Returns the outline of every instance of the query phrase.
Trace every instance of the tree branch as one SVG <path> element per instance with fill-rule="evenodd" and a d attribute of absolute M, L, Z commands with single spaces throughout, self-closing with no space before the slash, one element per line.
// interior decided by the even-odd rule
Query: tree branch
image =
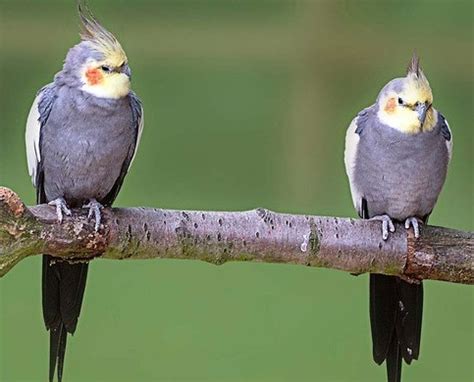
<path fill-rule="evenodd" d="M 416 240 L 411 231 L 406 231 L 400 224 L 387 241 L 381 240 L 381 230 L 379 222 L 340 218 L 282 214 L 260 209 L 243 212 L 209 212 L 135 208 L 119 209 L 104 209 L 103 222 L 99 232 L 95 232 L 92 223 L 88 221 L 83 211 L 74 211 L 72 219 L 67 217 L 61 225 L 56 222 L 55 209 L 46 205 L 27 208 L 13 191 L 0 187 L 0 276 L 5 275 L 16 263 L 28 256 L 44 253 L 60 258 L 75 261 L 83 261 L 95 258 L 120 259 L 168 258 L 201 260 L 216 264 L 222 264 L 228 261 L 251 261 L 288 263 L 335 269 L 358 274 L 367 272 L 394 275 L 413 281 L 424 279 L 440 280 L 468 284 L 474 284 L 474 258 L 473 251 L 474 233 L 430 226 L 424 227 L 421 238 Z"/>

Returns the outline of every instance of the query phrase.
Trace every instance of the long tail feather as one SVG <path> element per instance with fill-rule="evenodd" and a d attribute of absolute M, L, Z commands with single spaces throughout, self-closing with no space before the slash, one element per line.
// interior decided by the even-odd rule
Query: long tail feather
<path fill-rule="evenodd" d="M 47 329 L 50 330 L 50 360 L 49 381 L 53 382 L 56 369 L 58 381 L 61 382 L 62 378 L 68 333 L 73 334 L 76 329 L 77 323 L 81 308 L 86 282 L 88 267 L 87 263 L 70 264 L 66 262 L 60 262 L 44 254 L 43 259 L 43 279 L 42 283 L 43 299 L 43 315 Z"/>
<path fill-rule="evenodd" d="M 387 378 L 388 382 L 401 382 L 402 361 L 401 352 L 396 336 L 393 336 L 390 344 L 386 360 Z"/>
<path fill-rule="evenodd" d="M 57 357 L 57 363 L 58 361 L 57 370 L 58 382 L 62 381 L 63 370 L 64 366 L 64 361 L 66 348 L 67 338 L 67 333 L 64 326 L 64 330 L 62 330 L 62 335 L 60 336 L 59 347 Z"/>
<path fill-rule="evenodd" d="M 50 329 L 50 359 L 49 378 L 49 382 L 53 382 L 56 369 L 56 365 L 58 365 L 58 380 L 61 381 L 62 375 L 62 366 L 64 361 L 65 349 L 67 334 L 65 326 L 63 324 L 59 324 L 58 328 Z"/>
<path fill-rule="evenodd" d="M 374 361 L 379 364 L 386 361 L 388 382 L 397 382 L 401 381 L 401 364 L 403 358 L 409 365 L 413 359 L 418 359 L 421 337 L 421 329 L 423 302 L 423 285 L 410 284 L 394 276 L 370 274 L 370 315 L 372 335 Z"/>

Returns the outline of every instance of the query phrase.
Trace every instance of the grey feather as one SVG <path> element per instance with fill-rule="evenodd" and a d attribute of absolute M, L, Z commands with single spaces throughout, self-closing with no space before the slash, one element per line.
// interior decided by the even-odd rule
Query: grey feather
<path fill-rule="evenodd" d="M 357 132 L 360 138 L 357 149 L 353 180 L 361 194 L 367 201 L 369 212 L 369 217 L 386 214 L 397 220 L 402 220 L 412 216 L 424 217 L 432 211 L 445 180 L 449 158 L 445 135 L 443 131 L 443 118 L 438 118 L 438 123 L 432 131 L 423 132 L 415 135 L 408 135 L 382 124 L 376 116 L 376 106 L 372 106 L 364 115 L 360 116 L 357 122 Z"/>
<path fill-rule="evenodd" d="M 80 90 L 64 86 L 56 86 L 57 97 L 51 109 L 49 118 L 41 130 L 41 138 L 42 168 L 44 172 L 44 189 L 48 201 L 63 196 L 71 206 L 81 206 L 88 200 L 93 198 L 101 202 L 113 188 L 118 179 L 122 176 L 123 166 L 127 159 L 135 151 L 138 132 L 137 113 L 132 111 L 131 96 L 119 100 L 101 99 L 89 95 Z"/>
<path fill-rule="evenodd" d="M 438 115 L 440 119 L 439 124 L 440 122 L 440 129 L 441 133 L 447 142 L 451 141 L 452 137 L 452 135 L 447 122 L 444 116 L 440 113 L 438 113 Z"/>
<path fill-rule="evenodd" d="M 129 99 L 132 118 L 132 125 L 134 128 L 133 142 L 130 146 L 128 152 L 121 169 L 120 174 L 111 190 L 102 202 L 106 206 L 111 204 L 117 196 L 120 190 L 126 175 L 135 157 L 140 140 L 144 124 L 143 115 L 143 110 L 141 102 L 134 92 L 130 92 L 128 99 Z"/>

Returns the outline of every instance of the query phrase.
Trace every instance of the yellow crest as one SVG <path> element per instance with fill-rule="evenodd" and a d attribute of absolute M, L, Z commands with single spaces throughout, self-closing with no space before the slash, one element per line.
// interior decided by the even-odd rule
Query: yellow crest
<path fill-rule="evenodd" d="M 87 6 L 84 0 L 78 0 L 78 10 L 82 26 L 82 30 L 80 34 L 82 40 L 89 42 L 93 49 L 103 54 L 106 60 L 117 66 L 127 62 L 126 54 L 115 36 L 101 25 L 93 15 Z"/>
<path fill-rule="evenodd" d="M 420 63 L 419 57 L 414 53 L 408 66 L 406 80 L 407 78 L 406 87 L 406 91 L 419 101 L 427 101 L 432 104 L 433 98 L 432 91 L 429 83 L 421 68 Z"/>

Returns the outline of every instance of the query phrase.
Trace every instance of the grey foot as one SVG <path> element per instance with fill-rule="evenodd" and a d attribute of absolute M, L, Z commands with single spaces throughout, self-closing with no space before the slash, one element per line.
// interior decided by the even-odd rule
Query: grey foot
<path fill-rule="evenodd" d="M 395 227 L 391 219 L 388 215 L 378 215 L 380 216 L 375 216 L 369 220 L 374 220 L 381 221 L 382 223 L 382 238 L 383 240 L 387 240 L 389 236 L 389 232 L 393 233 L 394 231 L 395 233 Z"/>
<path fill-rule="evenodd" d="M 88 204 L 84 205 L 83 208 L 89 208 L 88 219 L 91 219 L 93 215 L 94 216 L 95 222 L 95 229 L 96 233 L 99 230 L 101 222 L 101 211 L 100 211 L 103 207 L 101 204 L 94 199 L 90 199 Z"/>
<path fill-rule="evenodd" d="M 413 228 L 415 238 L 419 238 L 420 234 L 420 230 L 419 227 L 422 222 L 417 219 L 419 218 L 414 217 L 410 217 L 405 220 L 405 228 L 408 229 L 409 229 L 411 225 Z"/>
<path fill-rule="evenodd" d="M 68 207 L 66 202 L 65 202 L 64 198 L 61 197 L 49 202 L 48 205 L 57 207 L 56 208 L 56 213 L 57 219 L 59 223 L 62 223 L 63 219 L 63 213 L 68 216 L 71 216 L 71 211 Z"/>

